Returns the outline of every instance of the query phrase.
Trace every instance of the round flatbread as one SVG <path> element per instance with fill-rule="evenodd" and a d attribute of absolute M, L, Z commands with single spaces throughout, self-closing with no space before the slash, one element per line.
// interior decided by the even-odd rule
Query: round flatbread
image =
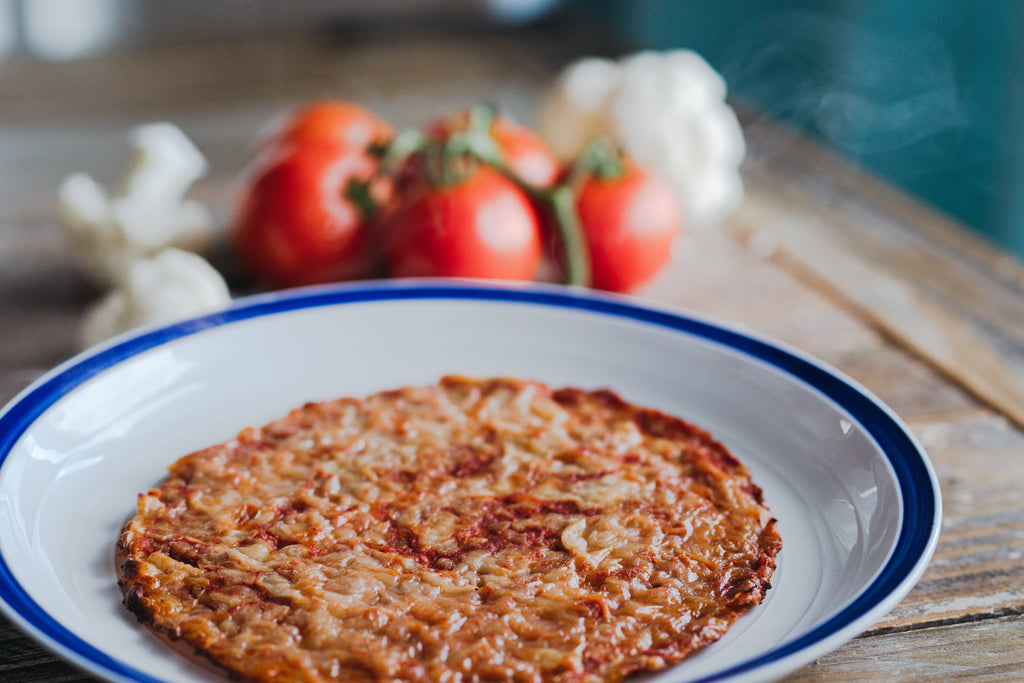
<path fill-rule="evenodd" d="M 782 541 L 749 471 L 704 431 L 680 419 L 628 403 L 609 390 L 553 389 L 532 380 L 444 377 L 437 385 L 407 387 L 363 397 L 308 404 L 261 428 L 244 430 L 234 440 L 190 454 L 172 465 L 165 483 L 139 496 L 136 516 L 124 527 L 118 543 L 120 582 L 126 607 L 159 635 L 188 645 L 238 679 L 262 681 L 614 681 L 641 670 L 660 670 L 719 638 L 740 615 L 764 598 Z"/>

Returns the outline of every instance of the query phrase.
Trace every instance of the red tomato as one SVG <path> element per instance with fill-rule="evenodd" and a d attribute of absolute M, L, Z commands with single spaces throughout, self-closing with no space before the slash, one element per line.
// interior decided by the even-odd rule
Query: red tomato
<path fill-rule="evenodd" d="M 272 133 L 268 143 L 290 145 L 324 144 L 341 147 L 346 149 L 363 151 L 373 144 L 384 144 L 394 136 L 394 130 L 392 126 L 374 113 L 352 102 L 341 100 L 324 100 L 307 104 L 292 112 Z"/>
<path fill-rule="evenodd" d="M 577 199 L 577 210 L 589 253 L 593 287 L 618 292 L 631 292 L 652 278 L 668 261 L 673 240 L 682 232 L 683 224 L 680 208 L 670 187 L 658 177 L 628 162 L 620 176 L 607 179 L 592 175 L 582 184 Z"/>
<path fill-rule="evenodd" d="M 390 274 L 397 277 L 457 277 L 520 280 L 532 279 L 540 262 L 542 249 L 537 222 L 529 201 L 515 185 L 494 169 L 480 165 L 464 179 L 452 185 L 432 187 L 425 181 L 415 183 L 401 203 L 381 226 L 387 241 L 385 258 Z"/>
<path fill-rule="evenodd" d="M 494 118 L 489 130 L 490 135 L 501 150 L 504 163 L 515 173 L 528 183 L 538 187 L 550 187 L 558 180 L 560 172 L 559 164 L 547 145 L 539 135 L 530 129 L 504 117 L 499 116 Z M 469 124 L 471 114 L 467 111 L 462 111 L 438 121 L 429 127 L 429 132 L 437 136 L 446 137 L 455 132 L 464 131 Z"/>
<path fill-rule="evenodd" d="M 374 271 L 368 218 L 377 204 L 386 199 L 388 183 L 373 177 L 379 164 L 370 147 L 385 144 L 395 135 L 391 126 L 376 114 L 350 101 L 324 100 L 304 105 L 291 113 L 264 142 L 249 168 L 232 226 L 232 236 L 239 255 L 252 274 L 271 287 L 286 287 L 365 276 Z M 362 183 L 367 194 L 359 198 L 349 192 L 353 181 Z"/>
<path fill-rule="evenodd" d="M 492 135 L 505 154 L 505 160 L 509 167 L 528 183 L 540 187 L 549 187 L 555 183 L 559 176 L 560 170 L 559 165 L 553 154 L 539 135 L 530 129 L 503 118 L 498 117 L 490 129 Z"/>
<path fill-rule="evenodd" d="M 243 189 L 232 228 L 232 235 L 238 254 L 251 273 L 270 287 L 280 288 L 366 276 L 373 270 L 370 229 L 361 206 L 347 197 L 349 182 L 369 180 L 377 167 L 376 161 L 367 155 L 328 145 L 294 145 L 279 147 L 257 167 Z"/>

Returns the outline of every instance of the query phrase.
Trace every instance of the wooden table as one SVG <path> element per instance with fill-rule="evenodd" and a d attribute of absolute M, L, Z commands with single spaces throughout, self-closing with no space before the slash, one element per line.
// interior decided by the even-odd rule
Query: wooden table
<path fill-rule="evenodd" d="M 641 296 L 745 325 L 808 351 L 850 375 L 883 399 L 906 421 L 929 452 L 941 481 L 945 512 L 938 552 L 922 580 L 902 603 L 866 633 L 793 674 L 792 680 L 1024 680 L 1024 267 L 964 230 L 770 121 L 747 115 L 746 199 L 739 213 L 718 229 L 692 234 L 677 259 Z M 63 176 L 82 169 L 107 182 L 116 180 L 128 153 L 125 133 L 136 124 L 163 119 L 177 123 L 208 156 L 212 169 L 193 194 L 208 203 L 224 224 L 237 171 L 245 161 L 253 136 L 268 119 L 290 104 L 326 94 L 358 99 L 402 127 L 417 125 L 441 110 L 488 99 L 522 120 L 529 120 L 540 89 L 573 48 L 538 30 L 523 34 L 378 36 L 360 39 L 281 39 L 144 50 L 69 64 L 0 63 L 0 401 L 6 401 L 34 378 L 76 352 L 76 334 L 83 310 L 98 294 L 86 284 L 58 228 L 54 194 Z M 0 618 L 0 681 L 91 681 Z"/>

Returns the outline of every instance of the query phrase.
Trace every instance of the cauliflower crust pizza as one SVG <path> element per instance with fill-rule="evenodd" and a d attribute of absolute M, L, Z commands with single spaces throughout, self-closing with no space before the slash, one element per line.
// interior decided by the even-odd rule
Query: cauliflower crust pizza
<path fill-rule="evenodd" d="M 123 528 L 117 548 L 124 604 L 153 631 L 220 666 L 235 679 L 259 681 L 617 681 L 635 672 L 663 669 L 719 638 L 740 615 L 763 600 L 782 543 L 775 524 L 746 468 L 704 431 L 670 415 L 629 404 L 609 390 L 551 389 L 537 382 L 505 378 L 481 380 L 452 376 L 430 386 L 407 387 L 363 397 L 309 404 L 259 429 L 245 429 L 234 440 L 185 456 L 171 466 L 165 483 L 139 496 L 136 516 Z"/>

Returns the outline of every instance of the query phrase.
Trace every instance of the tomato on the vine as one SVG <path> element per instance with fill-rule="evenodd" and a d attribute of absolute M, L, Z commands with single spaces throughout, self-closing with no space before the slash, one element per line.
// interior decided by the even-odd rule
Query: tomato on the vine
<path fill-rule="evenodd" d="M 674 193 L 662 179 L 624 158 L 619 172 L 606 176 L 596 173 L 589 174 L 579 189 L 577 199 L 578 216 L 589 255 L 592 287 L 619 292 L 630 292 L 650 280 L 668 262 L 673 241 L 683 230 L 682 214 Z"/>
<path fill-rule="evenodd" d="M 381 228 L 386 240 L 385 257 L 388 272 L 395 277 L 454 277 L 523 280 L 533 279 L 540 262 L 542 249 L 536 217 L 527 196 L 511 181 L 494 169 L 482 164 L 470 164 L 470 168 L 453 181 L 442 183 L 433 182 L 424 175 L 411 182 L 397 207 L 384 219 Z"/>
<path fill-rule="evenodd" d="M 363 154 L 340 151 L 335 147 L 323 145 L 291 146 L 276 151 L 273 159 L 263 163 L 243 188 L 232 228 L 234 244 L 244 264 L 255 277 L 271 287 L 281 288 L 367 276 L 372 272 L 374 263 L 367 209 L 351 192 L 352 183 L 370 182 L 377 162 Z"/>
<path fill-rule="evenodd" d="M 252 273 L 269 286 L 284 287 L 375 275 L 382 264 L 395 277 L 454 277 L 529 280 L 535 277 L 543 258 L 542 226 L 568 283 L 628 292 L 649 280 L 668 261 L 673 240 L 682 230 L 681 212 L 669 186 L 633 162 L 611 140 L 596 139 L 564 178 L 553 155 L 537 134 L 481 105 L 435 121 L 425 132 L 409 131 L 396 135 L 389 124 L 357 104 L 323 100 L 297 110 L 261 146 L 246 179 L 231 231 L 239 254 Z"/>
<path fill-rule="evenodd" d="M 392 131 L 390 125 L 358 105 L 330 100 L 305 107 L 294 113 L 260 149 L 244 179 L 231 228 L 232 238 L 238 255 L 251 274 L 270 287 L 279 288 L 370 276 L 377 264 L 372 243 L 370 221 L 388 194 L 388 181 L 377 176 L 379 161 L 373 146 L 385 144 Z"/>

